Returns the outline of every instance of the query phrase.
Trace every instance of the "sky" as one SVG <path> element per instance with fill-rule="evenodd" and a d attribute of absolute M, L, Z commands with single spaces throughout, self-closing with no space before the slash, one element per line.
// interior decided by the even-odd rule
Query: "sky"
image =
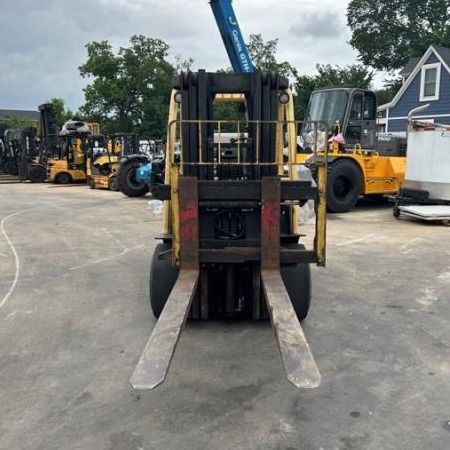
<path fill-rule="evenodd" d="M 86 46 L 87 42 L 108 40 L 115 50 L 129 45 L 129 39 L 132 35 L 139 34 L 163 40 L 170 46 L 170 57 L 175 63 L 175 56 L 194 59 L 193 70 L 204 69 L 211 71 L 231 66 L 229 61 L 211 10 L 207 0 L 2 0 L 0 16 L 0 109 L 23 109 L 36 110 L 38 105 L 55 97 L 62 98 L 69 109 L 76 111 L 84 102 L 83 89 L 90 80 L 80 77 L 78 67 L 87 60 Z M 252 34 L 260 33 L 265 41 L 278 38 L 277 61 L 288 61 L 303 75 L 314 75 L 316 64 L 347 65 L 357 63 L 357 54 L 348 43 L 351 36 L 346 24 L 346 11 L 348 0 L 233 0 L 233 6 L 245 40 Z"/>

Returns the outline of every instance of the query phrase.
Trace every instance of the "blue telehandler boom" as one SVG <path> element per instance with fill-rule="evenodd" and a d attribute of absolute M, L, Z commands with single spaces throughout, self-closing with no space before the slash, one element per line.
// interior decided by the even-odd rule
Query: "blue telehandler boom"
<path fill-rule="evenodd" d="M 245 73 L 254 73 L 254 68 L 233 9 L 232 0 L 210 0 L 210 4 L 226 50 L 234 72 L 238 74 Z M 156 182 L 164 179 L 163 173 L 164 161 L 159 159 L 156 161 L 149 161 L 147 157 L 143 155 L 131 155 L 121 160 L 121 168 L 118 175 L 118 189 L 127 196 L 143 196 L 149 191 L 150 185 L 154 183 L 156 174 Z"/>
<path fill-rule="evenodd" d="M 244 40 L 232 6 L 232 0 L 211 0 L 210 3 L 212 10 L 224 44 L 234 71 L 236 73 L 252 73 L 254 68 Z"/>

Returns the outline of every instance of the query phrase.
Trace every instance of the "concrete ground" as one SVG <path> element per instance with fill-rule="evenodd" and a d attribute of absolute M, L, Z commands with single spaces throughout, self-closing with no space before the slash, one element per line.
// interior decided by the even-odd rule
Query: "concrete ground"
<path fill-rule="evenodd" d="M 166 383 L 153 391 L 133 391 L 128 381 L 154 324 L 148 298 L 149 261 L 162 218 L 147 208 L 149 199 L 129 199 L 116 192 L 93 191 L 84 186 L 58 187 L 47 185 L 13 184 L 0 186 L 0 446 L 1 450 L 259 449 L 263 450 L 406 449 L 450 449 L 450 228 L 439 225 L 393 219 L 390 204 L 361 204 L 354 212 L 329 216 L 327 268 L 313 268 L 313 305 L 304 327 L 323 379 L 320 387 L 314 390 L 297 390 L 286 380 L 270 323 L 189 322 L 183 334 Z M 309 237 L 313 226 L 303 226 Z"/>

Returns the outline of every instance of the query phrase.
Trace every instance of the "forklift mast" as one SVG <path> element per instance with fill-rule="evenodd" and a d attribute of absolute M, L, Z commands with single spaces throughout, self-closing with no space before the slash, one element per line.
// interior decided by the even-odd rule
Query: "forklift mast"
<path fill-rule="evenodd" d="M 58 143 L 58 136 L 59 134 L 56 119 L 56 111 L 52 103 L 45 103 L 40 105 L 39 105 L 38 109 L 40 113 L 40 128 L 39 132 L 41 149 L 40 153 L 48 156 L 49 154 L 54 155 L 57 153 Z"/>
<path fill-rule="evenodd" d="M 190 164 L 185 167 L 184 175 L 197 176 L 201 179 L 212 179 L 213 175 L 212 166 L 215 156 L 213 149 L 214 143 L 214 131 L 213 103 L 217 94 L 239 94 L 245 97 L 248 120 L 246 131 L 247 135 L 242 163 L 250 164 L 242 177 L 249 179 L 259 179 L 263 176 L 273 176 L 277 174 L 277 169 L 275 156 L 277 128 L 275 124 L 278 118 L 279 92 L 288 88 L 288 79 L 274 73 L 266 73 L 256 72 L 252 74 L 238 74 L 233 76 L 229 74 L 199 72 L 195 73 L 190 72 L 182 74 L 175 86 L 181 93 L 181 119 L 189 121 L 182 125 L 182 153 L 183 162 Z M 213 123 L 203 122 L 201 133 L 198 132 L 198 124 L 194 121 L 213 121 Z M 200 161 L 208 166 L 204 167 L 197 165 Z M 270 165 L 262 165 L 256 163 L 264 163 Z"/>
<path fill-rule="evenodd" d="M 218 27 L 233 69 L 235 73 L 252 73 L 254 69 L 252 62 L 245 43 L 232 6 L 232 0 L 210 0 L 210 4 Z"/>

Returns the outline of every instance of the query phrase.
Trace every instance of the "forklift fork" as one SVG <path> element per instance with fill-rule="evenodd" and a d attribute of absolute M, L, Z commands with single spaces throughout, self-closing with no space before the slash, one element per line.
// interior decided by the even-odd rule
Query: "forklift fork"
<path fill-rule="evenodd" d="M 196 177 L 180 177 L 177 191 L 180 214 L 180 272 L 177 280 L 158 321 L 155 326 L 130 381 L 135 389 L 152 389 L 164 381 L 183 326 L 185 322 L 197 288 L 199 277 L 198 191 L 198 181 Z M 260 249 L 262 289 L 267 303 L 270 317 L 278 342 L 280 351 L 288 380 L 298 387 L 305 388 L 314 388 L 320 384 L 320 374 L 280 274 L 280 208 L 281 188 L 280 177 L 262 177 L 261 182 L 261 245 Z"/>

